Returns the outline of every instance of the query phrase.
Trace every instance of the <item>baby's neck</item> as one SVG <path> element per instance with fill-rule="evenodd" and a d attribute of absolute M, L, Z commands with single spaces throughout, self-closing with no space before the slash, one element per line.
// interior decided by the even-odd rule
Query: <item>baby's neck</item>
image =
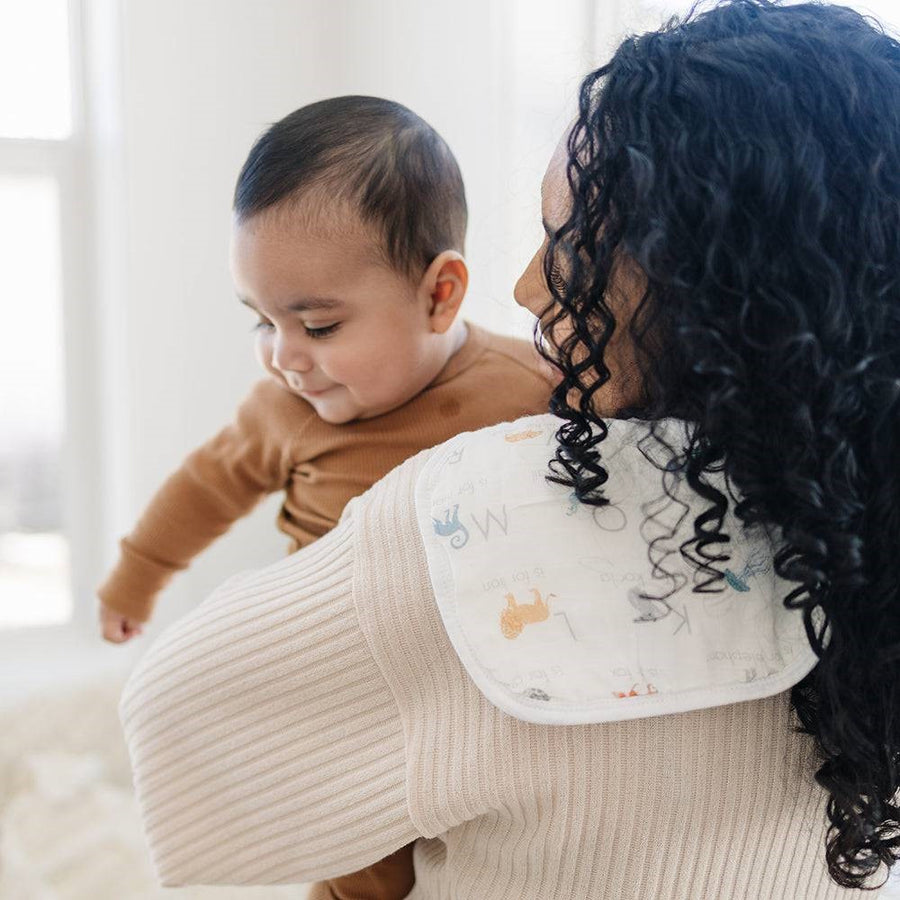
<path fill-rule="evenodd" d="M 434 340 L 429 358 L 427 372 L 427 381 L 423 381 L 420 390 L 429 385 L 442 374 L 455 355 L 461 350 L 466 343 L 469 336 L 468 328 L 464 321 L 460 319 L 455 321 L 447 331 L 439 335 L 432 335 Z M 421 377 L 425 373 L 419 373 Z"/>
<path fill-rule="evenodd" d="M 468 336 L 468 329 L 465 323 L 462 319 L 456 319 L 448 332 L 449 344 L 449 351 L 446 358 L 445 363 L 457 353 L 462 348 L 466 341 Z"/>

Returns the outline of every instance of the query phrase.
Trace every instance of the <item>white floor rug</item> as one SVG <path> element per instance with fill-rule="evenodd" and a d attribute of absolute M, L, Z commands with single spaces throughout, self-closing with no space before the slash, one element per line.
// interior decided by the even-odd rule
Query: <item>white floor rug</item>
<path fill-rule="evenodd" d="M 149 863 L 136 806 L 130 787 L 130 771 L 116 713 L 120 685 L 115 684 L 33 699 L 17 708 L 0 712 L 0 900 L 302 900 L 307 892 L 304 887 L 162 889 L 157 886 Z"/>

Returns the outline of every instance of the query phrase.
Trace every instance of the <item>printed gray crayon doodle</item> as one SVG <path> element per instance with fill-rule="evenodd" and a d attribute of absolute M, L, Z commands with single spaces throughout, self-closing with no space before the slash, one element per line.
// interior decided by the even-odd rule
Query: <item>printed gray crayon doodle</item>
<path fill-rule="evenodd" d="M 638 618 L 634 619 L 634 623 L 657 622 L 674 615 L 677 623 L 672 633 L 673 636 L 685 628 L 688 635 L 692 633 L 691 625 L 686 606 L 683 603 L 680 610 L 665 599 L 645 596 L 640 588 L 635 587 L 630 589 L 627 596 L 628 601 L 639 614 Z"/>
<path fill-rule="evenodd" d="M 638 588 L 632 588 L 628 591 L 627 598 L 629 602 L 639 614 L 635 622 L 650 622 L 657 621 L 671 614 L 672 608 L 665 600 L 644 596 L 642 590 Z"/>
<path fill-rule="evenodd" d="M 549 701 L 551 698 L 546 692 L 538 688 L 532 687 L 524 691 L 525 696 L 531 699 L 543 701 Z"/>
<path fill-rule="evenodd" d="M 595 525 L 603 531 L 616 532 L 624 530 L 627 525 L 627 518 L 624 512 L 617 505 L 609 504 L 604 506 L 592 508 L 592 515 Z"/>
<path fill-rule="evenodd" d="M 471 519 L 485 540 L 489 540 L 492 520 L 501 529 L 504 535 L 507 535 L 508 523 L 507 511 L 504 503 L 501 508 L 500 516 L 496 515 L 490 508 L 486 508 L 484 516 L 484 524 L 482 524 L 473 512 L 471 515 Z"/>
<path fill-rule="evenodd" d="M 577 637 L 574 630 L 571 625 L 568 617 L 565 612 L 558 612 L 554 613 L 554 617 L 562 617 L 566 625 L 571 636 L 574 641 L 578 641 Z"/>
<path fill-rule="evenodd" d="M 671 632 L 673 636 L 685 628 L 688 635 L 692 634 L 692 630 L 687 608 L 686 604 L 682 604 L 680 610 L 673 606 L 671 607 L 671 611 L 678 621 L 673 631 Z"/>
<path fill-rule="evenodd" d="M 458 510 L 460 505 L 456 504 L 451 512 L 448 508 L 445 512 L 445 517 L 443 522 L 433 517 L 433 526 L 436 534 L 441 537 L 445 537 L 450 536 L 450 546 L 455 549 L 459 549 L 465 545 L 469 538 L 469 533 L 465 526 L 459 521 Z"/>

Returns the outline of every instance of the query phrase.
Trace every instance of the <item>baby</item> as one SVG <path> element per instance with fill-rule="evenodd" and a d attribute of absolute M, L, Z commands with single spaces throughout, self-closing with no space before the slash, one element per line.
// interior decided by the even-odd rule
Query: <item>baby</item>
<path fill-rule="evenodd" d="M 235 186 L 231 268 L 239 300 L 254 313 L 257 355 L 267 373 L 238 409 L 235 421 L 190 455 L 157 492 L 122 547 L 118 563 L 99 590 L 102 636 L 121 643 L 138 634 L 152 613 L 155 597 L 173 575 L 271 492 L 285 493 L 277 527 L 291 538 L 291 552 L 323 535 L 336 524 L 345 505 L 409 456 L 463 432 L 547 410 L 551 386 L 530 342 L 492 334 L 457 318 L 469 279 L 462 253 L 468 212 L 458 165 L 444 141 L 427 123 L 399 103 L 352 95 L 318 102 L 293 112 L 266 131 L 251 150 Z M 362 871 L 313 886 L 311 898 L 403 898 L 414 886 L 411 845 Z"/>

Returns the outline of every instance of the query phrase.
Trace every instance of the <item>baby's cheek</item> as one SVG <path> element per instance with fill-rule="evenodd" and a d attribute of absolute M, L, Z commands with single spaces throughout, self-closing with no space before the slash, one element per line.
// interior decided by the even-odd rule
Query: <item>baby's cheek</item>
<path fill-rule="evenodd" d="M 266 334 L 257 333 L 255 340 L 255 354 L 258 361 L 263 368 L 268 371 L 272 372 L 272 343 Z"/>

